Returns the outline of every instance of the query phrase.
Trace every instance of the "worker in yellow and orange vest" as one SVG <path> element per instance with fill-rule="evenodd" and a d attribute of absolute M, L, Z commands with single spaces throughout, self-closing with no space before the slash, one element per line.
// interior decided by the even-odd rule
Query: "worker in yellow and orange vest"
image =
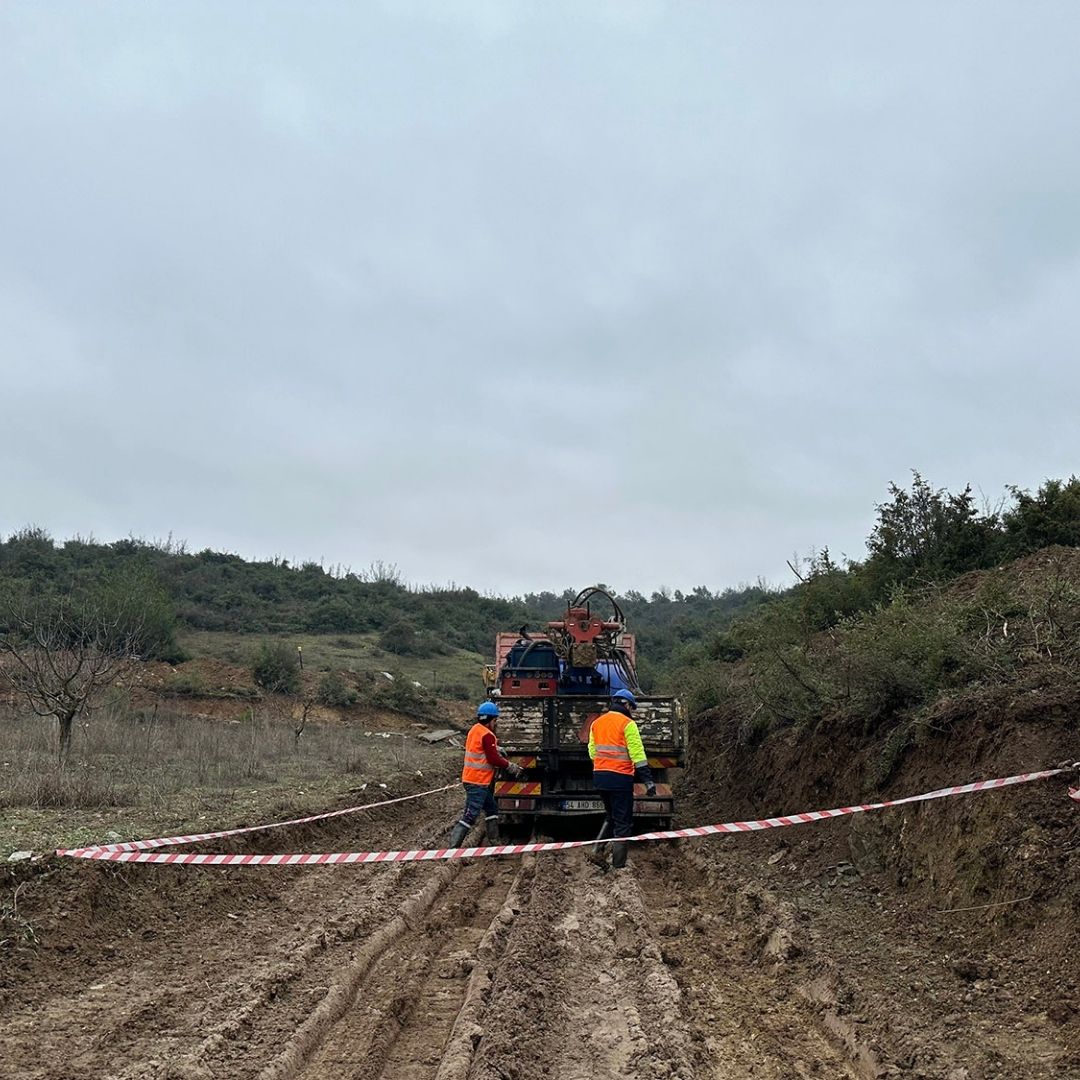
<path fill-rule="evenodd" d="M 609 709 L 594 720 L 590 728 L 588 748 L 593 764 L 593 782 L 605 806 L 605 821 L 597 839 L 629 837 L 632 831 L 635 781 L 645 784 L 647 795 L 655 795 L 656 789 L 638 728 L 632 717 L 637 705 L 633 692 L 619 688 L 611 697 Z M 617 839 L 611 846 L 611 865 L 617 869 L 625 868 L 629 844 Z M 593 861 L 606 868 L 608 844 L 597 846 Z"/>
<path fill-rule="evenodd" d="M 476 721 L 467 735 L 461 777 L 466 793 L 466 802 L 463 814 L 452 830 L 449 842 L 451 848 L 460 846 L 479 814 L 483 812 L 485 819 L 485 832 L 487 841 L 496 844 L 500 842 L 498 819 L 498 807 L 492 792 L 497 770 L 505 770 L 516 779 L 522 775 L 524 770 L 501 755 L 495 733 L 499 712 L 497 705 L 492 701 L 485 701 L 478 707 Z"/>

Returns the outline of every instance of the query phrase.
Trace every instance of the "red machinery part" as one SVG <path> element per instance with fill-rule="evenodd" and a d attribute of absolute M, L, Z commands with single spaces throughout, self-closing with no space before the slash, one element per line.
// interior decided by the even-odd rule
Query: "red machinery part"
<path fill-rule="evenodd" d="M 500 687 L 502 693 L 512 696 L 555 696 L 557 688 L 557 680 L 550 675 L 539 677 L 514 677 L 510 672 L 504 672 Z"/>
<path fill-rule="evenodd" d="M 621 631 L 624 625 L 620 622 L 604 620 L 591 614 L 588 608 L 569 608 L 566 619 L 548 622 L 549 630 L 560 631 L 566 634 L 576 643 L 591 643 L 605 634 Z"/>

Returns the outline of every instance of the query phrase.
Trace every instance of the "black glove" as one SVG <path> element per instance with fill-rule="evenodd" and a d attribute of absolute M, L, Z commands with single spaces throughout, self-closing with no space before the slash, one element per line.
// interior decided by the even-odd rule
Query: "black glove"
<path fill-rule="evenodd" d="M 654 797 L 657 791 L 656 784 L 650 781 L 646 786 L 646 795 L 650 797 Z"/>

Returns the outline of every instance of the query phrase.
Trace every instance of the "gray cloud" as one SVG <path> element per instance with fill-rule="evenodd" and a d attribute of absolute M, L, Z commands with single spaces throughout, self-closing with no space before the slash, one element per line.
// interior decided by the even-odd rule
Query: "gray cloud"
<path fill-rule="evenodd" d="M 5 434 L 0 532 L 37 520 L 58 533 L 183 535 L 194 545 L 363 565 L 378 557 L 398 562 L 412 578 L 507 590 L 604 580 L 624 589 L 783 577 L 785 557 L 824 544 L 857 556 L 887 482 L 918 466 L 937 484 L 978 483 L 989 493 L 1076 471 L 1080 260 L 1080 77 L 1076 68 L 1080 15 L 1073 4 L 828 5 L 468 4 L 8 5 L 0 17 L 0 356 Z"/>

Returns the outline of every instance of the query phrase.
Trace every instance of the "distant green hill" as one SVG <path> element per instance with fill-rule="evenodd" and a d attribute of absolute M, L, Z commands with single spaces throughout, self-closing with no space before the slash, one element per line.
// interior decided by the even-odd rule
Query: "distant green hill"
<path fill-rule="evenodd" d="M 189 553 L 183 545 L 128 539 L 105 544 L 77 537 L 58 544 L 46 531 L 31 526 L 0 541 L 0 583 L 28 583 L 39 589 L 61 592 L 104 575 L 121 573 L 135 566 L 151 570 L 174 603 L 181 643 L 203 656 L 212 648 L 235 648 L 237 635 L 315 635 L 354 639 L 373 664 L 388 665 L 387 657 L 396 658 L 401 670 L 462 670 L 461 659 L 448 665 L 428 664 L 433 659 L 490 655 L 496 632 L 527 624 L 536 627 L 561 614 L 577 589 L 507 598 L 485 596 L 468 587 L 414 588 L 402 581 L 395 568 L 379 564 L 360 574 L 311 563 L 293 567 L 286 560 L 250 561 L 235 555 L 209 551 Z M 675 660 L 686 660 L 694 644 L 727 624 L 733 614 L 763 600 L 769 593 L 762 586 L 755 586 L 714 594 L 702 586 L 689 593 L 654 593 L 651 599 L 633 591 L 620 598 L 639 640 L 643 683 L 649 687 Z"/>
<path fill-rule="evenodd" d="M 509 598 L 486 596 L 469 587 L 419 588 L 405 584 L 395 567 L 376 564 L 361 574 L 308 562 L 296 567 L 284 560 L 248 561 L 237 555 L 208 551 L 189 553 L 183 544 L 128 539 L 105 544 L 77 537 L 58 544 L 42 529 L 29 527 L 0 541 L 0 588 L 23 585 L 45 593 L 62 593 L 104 576 L 149 571 L 173 602 L 181 642 L 188 640 L 201 655 L 214 648 L 236 648 L 237 635 L 283 635 L 351 639 L 349 651 L 356 661 L 419 671 L 441 667 L 428 661 L 445 657 L 447 673 L 460 674 L 490 653 L 496 632 L 544 622 L 560 615 L 577 590 L 535 593 Z M 958 494 L 934 489 L 916 472 L 910 490 L 892 485 L 868 541 L 865 561 L 836 564 L 826 548 L 807 561 L 800 584 L 781 591 L 759 584 L 715 592 L 701 585 L 689 592 L 619 593 L 619 601 L 639 643 L 639 676 L 646 689 L 671 688 L 676 674 L 711 661 L 733 660 L 749 653 L 780 649 L 889 601 L 899 589 L 941 583 L 969 571 L 988 568 L 1052 545 L 1080 546 L 1080 479 L 1048 480 L 1034 495 L 1011 487 L 1002 510 L 979 511 L 969 488 Z"/>
<path fill-rule="evenodd" d="M 405 656 L 391 653 L 380 647 L 378 634 L 309 634 L 301 632 L 289 632 L 283 635 L 291 648 L 301 647 L 305 670 L 316 672 L 329 670 L 359 674 L 389 672 L 401 674 L 442 696 L 467 699 L 477 698 L 483 694 L 482 671 L 485 663 L 490 663 L 489 649 L 484 652 L 450 649 L 436 656 Z M 195 658 L 211 658 L 246 667 L 250 665 L 263 636 L 226 631 L 180 630 L 179 642 L 185 654 Z"/>

